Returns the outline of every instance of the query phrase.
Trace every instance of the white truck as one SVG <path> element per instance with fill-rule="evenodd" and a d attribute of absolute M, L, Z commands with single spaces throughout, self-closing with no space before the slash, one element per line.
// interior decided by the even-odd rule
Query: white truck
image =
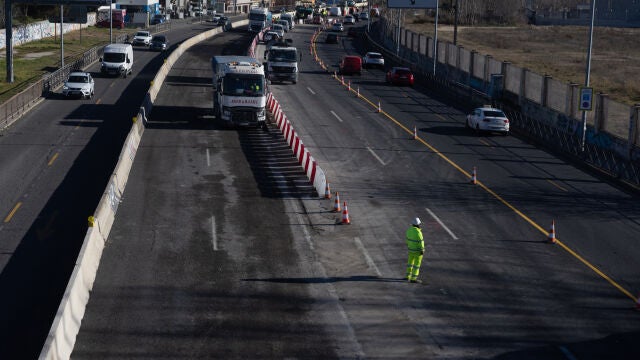
<path fill-rule="evenodd" d="M 249 19 L 249 24 L 248 28 L 250 32 L 258 33 L 262 31 L 271 25 L 272 19 L 272 14 L 268 8 L 257 7 L 255 8 L 251 8 L 248 15 Z"/>
<path fill-rule="evenodd" d="M 212 62 L 214 94 L 213 105 L 213 112 L 217 119 L 226 125 L 247 126 L 261 126 L 266 129 L 266 96 L 264 66 L 254 58 L 243 56 L 213 56 Z"/>
<path fill-rule="evenodd" d="M 283 44 L 283 46 L 272 46 L 267 49 L 264 56 L 266 61 L 267 76 L 270 81 L 290 81 L 294 84 L 296 84 L 298 80 L 298 53 L 297 48 Z"/>

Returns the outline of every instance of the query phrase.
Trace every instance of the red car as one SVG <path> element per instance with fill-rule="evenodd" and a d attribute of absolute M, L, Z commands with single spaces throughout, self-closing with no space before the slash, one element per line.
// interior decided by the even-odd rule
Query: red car
<path fill-rule="evenodd" d="M 394 85 L 405 85 L 414 86 L 414 76 L 410 69 L 405 67 L 393 67 L 388 71 L 386 75 L 386 79 L 387 83 Z"/>

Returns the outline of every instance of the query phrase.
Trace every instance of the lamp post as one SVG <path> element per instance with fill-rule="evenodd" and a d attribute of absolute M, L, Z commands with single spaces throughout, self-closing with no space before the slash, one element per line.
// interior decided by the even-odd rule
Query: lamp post
<path fill-rule="evenodd" d="M 595 4 L 596 0 L 591 0 L 591 19 L 589 39 L 588 43 L 587 58 L 587 64 L 585 78 L 585 88 L 588 88 L 590 83 L 591 56 L 592 52 L 593 34 L 594 23 L 595 15 Z M 587 115 L 586 110 L 583 109 L 582 114 L 582 127 L 581 148 L 581 152 L 584 152 L 585 148 L 586 137 L 587 121 Z"/>

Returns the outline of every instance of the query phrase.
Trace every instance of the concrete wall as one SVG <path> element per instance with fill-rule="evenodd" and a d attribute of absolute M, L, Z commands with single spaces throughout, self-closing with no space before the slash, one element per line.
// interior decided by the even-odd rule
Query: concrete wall
<path fill-rule="evenodd" d="M 13 28 L 13 44 L 14 46 L 49 37 L 52 37 L 60 32 L 60 23 L 51 23 L 46 20 Z M 94 26 L 96 23 L 96 13 L 88 13 L 88 20 L 86 24 L 63 24 L 63 32 L 66 33 L 90 26 Z M 6 29 L 0 29 L 0 49 L 6 48 Z"/>

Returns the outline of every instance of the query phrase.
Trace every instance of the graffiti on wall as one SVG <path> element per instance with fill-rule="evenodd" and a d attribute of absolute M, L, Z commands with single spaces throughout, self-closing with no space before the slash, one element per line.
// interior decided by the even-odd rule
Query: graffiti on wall
<path fill-rule="evenodd" d="M 13 28 L 13 37 L 12 42 L 14 46 L 45 38 L 52 37 L 59 32 L 59 23 L 52 23 L 46 20 L 38 22 L 20 26 Z M 68 32 L 80 29 L 81 24 L 71 24 L 63 23 L 63 33 L 68 33 Z M 89 13 L 88 16 L 87 23 L 81 25 L 84 27 L 96 25 L 96 13 Z M 6 46 L 6 29 L 0 29 L 0 49 L 4 49 Z"/>

